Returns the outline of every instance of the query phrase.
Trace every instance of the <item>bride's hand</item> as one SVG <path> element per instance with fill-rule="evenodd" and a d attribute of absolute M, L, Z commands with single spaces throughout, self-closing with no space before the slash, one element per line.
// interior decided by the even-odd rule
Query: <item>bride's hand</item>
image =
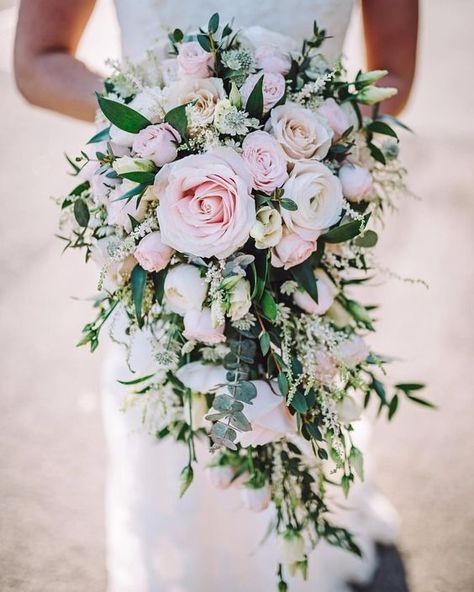
<path fill-rule="evenodd" d="M 93 92 L 101 88 L 100 77 L 86 68 L 74 55 L 79 41 L 94 6 L 96 0 L 77 0 L 73 1 L 55 0 L 22 0 L 20 7 L 15 44 L 14 64 L 17 86 L 24 97 L 33 104 L 84 120 L 93 121 L 95 116 L 96 104 Z"/>

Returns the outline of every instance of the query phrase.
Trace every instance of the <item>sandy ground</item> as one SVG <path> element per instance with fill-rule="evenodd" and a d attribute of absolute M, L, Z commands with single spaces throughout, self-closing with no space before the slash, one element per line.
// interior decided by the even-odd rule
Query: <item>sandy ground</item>
<path fill-rule="evenodd" d="M 13 2 L 0 1 L 0 92 L 2 111 L 0 140 L 1 236 L 0 335 L 1 367 L 0 436 L 0 591 L 101 592 L 105 587 L 102 500 L 105 457 L 97 389 L 100 358 L 73 346 L 90 311 L 86 299 L 95 287 L 94 272 L 73 255 L 60 256 L 60 246 L 55 238 L 57 211 L 49 196 L 64 193 L 71 185 L 64 175 L 63 150 L 73 153 L 90 134 L 85 125 L 26 106 L 15 91 L 10 70 L 10 49 L 15 17 Z M 474 279 L 472 260 L 474 241 L 474 109 L 472 80 L 469 76 L 473 52 L 470 23 L 474 17 L 474 4 L 466 0 L 424 0 L 420 70 L 412 102 L 405 118 L 419 133 L 404 138 L 405 160 L 411 171 L 411 186 L 421 201 L 407 201 L 389 223 L 379 254 L 384 265 L 404 277 L 421 277 L 431 285 L 429 289 L 392 280 L 368 295 L 383 304 L 376 345 L 382 351 L 399 353 L 404 360 L 393 367 L 395 378 L 419 379 L 430 384 L 426 395 L 441 407 L 436 413 L 404 404 L 396 423 L 378 425 L 375 452 L 379 462 L 379 484 L 399 509 L 402 520 L 401 550 L 405 560 L 412 592 L 467 592 L 474 588 L 474 567 L 473 392 L 471 374 L 474 350 L 471 316 Z M 103 0 L 82 50 L 85 57 L 96 64 L 117 48 L 117 31 L 110 23 L 110 6 Z M 355 23 L 350 38 L 351 57 L 357 55 L 359 26 Z"/>

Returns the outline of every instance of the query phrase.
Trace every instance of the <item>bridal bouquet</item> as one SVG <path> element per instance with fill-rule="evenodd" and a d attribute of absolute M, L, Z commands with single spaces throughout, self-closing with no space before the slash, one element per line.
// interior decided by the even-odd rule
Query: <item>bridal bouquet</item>
<path fill-rule="evenodd" d="M 377 267 L 372 253 L 378 237 L 374 227 L 404 188 L 404 171 L 398 160 L 397 120 L 378 114 L 377 105 L 397 91 L 373 85 L 387 72 L 361 72 L 349 82 L 340 63 L 329 64 L 320 48 L 327 34 L 314 25 L 313 35 L 299 46 L 294 40 L 256 26 L 235 32 L 230 25 L 221 26 L 215 13 L 206 28 L 190 36 L 176 29 L 165 43 L 152 48 L 141 63 L 116 66 L 98 97 L 98 132 L 71 164 L 81 183 L 60 201 L 67 248 L 80 248 L 101 267 L 96 318 L 85 326 L 80 343 L 97 348 L 102 327 L 109 325 L 112 338 L 133 347 L 134 339 L 145 338 L 152 353 L 147 372 L 129 381 L 131 396 L 145 401 L 147 425 L 158 438 L 171 437 L 188 445 L 189 461 L 181 473 L 183 494 L 192 481 L 196 438 L 208 438 L 214 455 L 207 469 L 211 482 L 220 488 L 240 487 L 243 501 L 252 511 L 275 507 L 274 527 L 283 553 L 278 569 L 278 590 L 286 590 L 285 572 L 306 571 L 309 550 L 322 538 L 358 554 L 359 550 L 350 532 L 332 523 L 325 491 L 339 486 L 346 495 L 355 478 L 363 479 L 363 457 L 352 438 L 353 424 L 373 398 L 391 420 L 402 397 L 427 405 L 416 393 L 420 384 L 383 385 L 385 358 L 370 351 L 363 337 L 374 330 L 374 308 L 356 300 L 357 286 L 369 280 Z M 359 105 L 375 105 L 372 116 L 364 118 Z M 121 317 L 122 337 L 114 332 L 114 317 Z"/>

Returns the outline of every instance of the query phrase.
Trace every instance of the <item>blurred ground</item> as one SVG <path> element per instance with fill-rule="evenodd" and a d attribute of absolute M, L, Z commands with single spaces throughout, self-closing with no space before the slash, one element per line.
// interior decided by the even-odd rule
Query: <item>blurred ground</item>
<path fill-rule="evenodd" d="M 60 246 L 55 238 L 57 211 L 49 196 L 63 194 L 70 186 L 70 180 L 57 174 L 65 168 L 61 151 L 74 152 L 90 134 L 88 126 L 26 106 L 17 95 L 10 72 L 10 48 L 16 14 L 13 1 L 0 0 L 0 93 L 2 108 L 0 143 L 2 213 L 0 217 L 0 316 L 1 386 L 0 413 L 0 591 L 101 592 L 105 587 L 102 510 L 104 451 L 97 387 L 100 356 L 90 356 L 86 350 L 74 350 L 74 342 L 89 314 L 89 304 L 70 297 L 88 298 L 95 286 L 95 274 L 74 255 L 59 256 Z M 423 201 L 407 201 L 389 223 L 379 254 L 384 265 L 402 276 L 423 278 L 430 284 L 430 290 L 392 280 L 369 295 L 383 306 L 377 341 L 378 350 L 400 354 L 404 362 L 394 366 L 395 379 L 417 379 L 430 383 L 426 396 L 440 404 L 440 411 L 430 412 L 405 403 L 393 425 L 378 424 L 376 449 L 380 485 L 399 509 L 403 521 L 401 543 L 412 592 L 467 592 L 474 588 L 474 567 L 473 387 L 470 373 L 474 354 L 474 340 L 471 317 L 474 283 L 474 108 L 471 72 L 473 3 L 466 0 L 424 0 L 419 73 L 413 100 L 404 118 L 419 134 L 404 138 L 405 160 L 411 172 L 411 187 Z M 108 0 L 102 0 L 83 44 L 82 54 L 95 65 L 117 51 L 117 35 Z M 359 28 L 355 23 L 348 42 L 352 61 L 357 61 Z"/>

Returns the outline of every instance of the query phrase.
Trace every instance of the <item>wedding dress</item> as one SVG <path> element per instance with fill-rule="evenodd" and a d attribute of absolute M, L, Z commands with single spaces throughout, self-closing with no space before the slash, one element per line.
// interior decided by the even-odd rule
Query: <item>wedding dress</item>
<path fill-rule="evenodd" d="M 238 491 L 219 491 L 207 482 L 203 469 L 208 453 L 203 444 L 199 452 L 200 464 L 193 485 L 180 500 L 178 474 L 186 462 L 187 450 L 171 440 L 159 442 L 143 428 L 141 405 L 122 410 L 129 389 L 116 381 L 131 379 L 124 348 L 110 342 L 103 375 L 103 410 L 108 453 L 108 466 L 106 507 L 108 584 L 110 592 L 237 592 L 248 591 L 269 592 L 275 590 L 276 547 L 272 538 L 262 544 L 271 516 L 271 509 L 257 515 L 243 508 Z M 135 60 L 162 35 L 165 27 L 195 28 L 217 10 L 224 21 L 235 17 L 237 26 L 260 25 L 300 39 L 310 36 L 314 18 L 332 36 L 323 49 L 333 60 L 339 56 L 352 9 L 352 0 L 165 0 L 115 0 L 122 36 L 124 55 Z M 347 582 L 370 583 L 376 565 L 375 542 L 391 543 L 395 534 L 395 521 L 391 507 L 373 488 L 370 481 L 370 459 L 366 456 L 366 481 L 353 487 L 348 500 L 335 500 L 338 521 L 354 531 L 364 554 L 363 559 L 322 542 L 310 556 L 310 568 L 307 582 L 297 578 L 290 580 L 290 591 L 348 592 Z M 150 354 L 145 335 L 136 335 L 128 362 L 139 376 L 145 373 Z M 361 423 L 356 435 L 359 448 L 366 448 L 368 433 L 365 424 Z"/>

